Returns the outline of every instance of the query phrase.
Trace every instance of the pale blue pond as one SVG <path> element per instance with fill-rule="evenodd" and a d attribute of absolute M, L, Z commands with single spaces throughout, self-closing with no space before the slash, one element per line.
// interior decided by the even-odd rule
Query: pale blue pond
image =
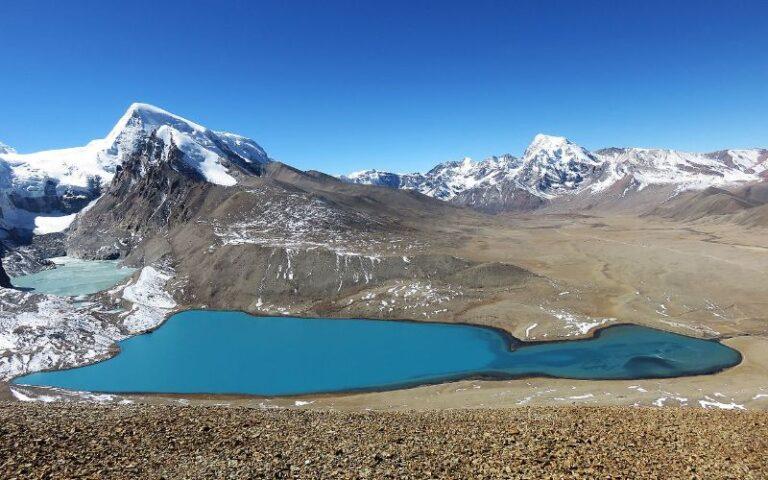
<path fill-rule="evenodd" d="M 156 331 L 121 341 L 122 352 L 111 360 L 75 369 L 30 374 L 16 379 L 14 383 L 103 392 L 127 392 L 286 395 L 373 389 L 387 389 L 473 377 L 509 378 L 523 376 L 548 376 L 578 379 L 626 379 L 670 377 L 710 373 L 740 363 L 739 352 L 717 342 L 697 339 L 638 326 L 625 325 L 606 328 L 594 339 L 520 346 L 517 341 L 495 330 L 474 326 L 367 320 L 306 319 L 279 317 L 256 317 L 238 312 L 208 311 L 186 311 L 175 315 Z"/>
<path fill-rule="evenodd" d="M 79 296 L 98 292 L 110 288 L 129 276 L 133 273 L 136 269 L 121 266 L 115 261 L 102 261 L 84 260 L 66 257 L 59 257 L 51 259 L 57 264 L 56 268 L 45 270 L 29 275 L 11 278 L 11 282 L 16 287 L 31 289 L 35 292 L 61 296 Z"/>

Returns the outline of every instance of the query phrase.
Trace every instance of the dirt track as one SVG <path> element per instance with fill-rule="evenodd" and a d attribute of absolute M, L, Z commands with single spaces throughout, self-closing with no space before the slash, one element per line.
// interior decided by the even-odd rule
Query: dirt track
<path fill-rule="evenodd" d="M 768 413 L 709 411 L 696 409 L 598 408 L 577 407 L 382 413 L 299 412 L 207 407 L 54 405 L 0 403 L 0 478 L 454 478 L 766 478 L 768 474 Z"/>

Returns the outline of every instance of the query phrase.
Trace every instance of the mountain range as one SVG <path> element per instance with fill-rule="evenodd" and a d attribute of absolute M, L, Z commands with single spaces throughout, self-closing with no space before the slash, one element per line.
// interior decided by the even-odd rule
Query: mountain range
<path fill-rule="evenodd" d="M 407 227 L 413 220 L 453 205 L 488 213 L 546 211 L 626 210 L 686 221 L 721 215 L 747 225 L 762 225 L 768 217 L 768 195 L 763 194 L 768 176 L 768 149 L 731 149 L 708 153 L 692 153 L 661 149 L 613 148 L 590 151 L 563 137 L 537 134 L 520 158 L 506 153 L 477 162 L 468 158 L 439 164 L 426 173 L 400 174 L 368 170 L 336 178 L 315 171 L 302 172 L 271 159 L 258 143 L 240 135 L 211 129 L 148 104 L 133 103 L 104 138 L 80 147 L 24 154 L 0 143 L 0 237 L 8 270 L 16 274 L 41 268 L 32 251 L 42 258 L 65 252 L 91 258 L 124 258 L 194 219 L 227 210 L 226 218 L 207 219 L 217 237 L 232 237 L 227 241 L 286 247 L 314 245 L 336 251 L 359 251 L 371 232 L 409 232 L 409 241 L 417 243 L 418 228 Z M 231 226 L 237 217 L 239 231 Z"/>
<path fill-rule="evenodd" d="M 591 152 L 563 137 L 538 134 L 520 157 L 504 154 L 476 162 L 468 158 L 442 163 L 425 173 L 398 174 L 369 169 L 340 177 L 347 182 L 413 190 L 429 196 L 489 212 L 530 210 L 546 207 L 561 207 L 566 204 L 583 206 L 586 201 L 592 206 L 611 202 L 629 204 L 643 190 L 661 192 L 658 202 L 682 192 L 762 181 L 768 178 L 768 149 L 724 150 L 708 153 L 692 153 L 673 150 L 637 148 L 608 148 Z"/>
<path fill-rule="evenodd" d="M 707 153 L 694 153 L 663 149 L 631 148 L 608 148 L 590 151 L 563 137 L 538 134 L 520 157 L 506 154 L 475 161 L 468 158 L 439 164 L 427 172 L 402 174 L 372 170 L 359 171 L 339 178 L 345 182 L 407 190 L 488 213 L 515 211 L 609 208 L 652 209 L 685 192 L 702 192 L 711 187 L 727 189 L 768 180 L 768 149 L 729 149 Z M 151 105 L 135 103 L 124 114 L 106 136 L 79 147 L 25 154 L 18 153 L 10 146 L 0 143 L 0 239 L 24 243 L 33 235 L 62 231 L 70 225 L 76 213 L 90 206 L 125 167 L 126 159 L 143 148 L 148 139 L 162 145 L 162 149 L 131 173 L 137 179 L 161 157 L 168 159 L 171 148 L 178 153 L 170 161 L 171 170 L 185 173 L 202 181 L 223 186 L 233 186 L 243 177 L 259 175 L 272 160 L 255 141 L 232 133 L 212 130 Z"/>
<path fill-rule="evenodd" d="M 594 313 L 585 301 L 605 296 L 588 285 L 573 290 L 568 279 L 550 277 L 552 265 L 572 264 L 560 240 L 550 246 L 556 251 L 549 262 L 512 256 L 514 252 L 538 247 L 538 221 L 556 218 L 555 227 L 571 224 L 571 213 L 585 219 L 591 235 L 602 235 L 601 222 L 591 218 L 605 210 L 624 209 L 681 222 L 724 221 L 750 226 L 768 226 L 768 183 L 766 179 L 766 150 L 727 150 L 704 155 L 664 150 L 608 149 L 591 152 L 561 137 L 538 135 L 520 158 L 505 154 L 476 163 L 468 159 L 442 164 L 423 174 L 401 175 L 368 171 L 341 179 L 315 171 L 301 171 L 271 158 L 255 141 L 235 134 L 213 130 L 153 106 L 134 103 L 105 137 L 81 147 L 22 154 L 5 145 L 0 154 L 0 287 L 9 285 L 4 269 L 13 277 L 50 267 L 48 258 L 65 255 L 83 259 L 115 259 L 140 270 L 123 286 L 90 296 L 88 304 L 1 287 L 0 300 L 9 308 L 0 315 L 7 341 L 15 345 L 13 354 L 0 359 L 0 381 L 21 372 L 74 365 L 107 351 L 113 340 L 158 326 L 171 309 L 217 308 L 272 315 L 475 322 L 498 327 L 514 316 L 517 334 L 526 338 L 532 326 L 552 325 L 560 335 L 581 335 L 613 318 L 613 313 Z M 122 293 L 128 284 L 146 286 L 145 305 Z M 536 232 L 534 244 L 522 244 L 517 230 L 530 226 Z M 529 223 L 530 215 L 568 210 L 569 216 L 543 216 Z M 525 211 L 520 217 L 486 214 Z"/>

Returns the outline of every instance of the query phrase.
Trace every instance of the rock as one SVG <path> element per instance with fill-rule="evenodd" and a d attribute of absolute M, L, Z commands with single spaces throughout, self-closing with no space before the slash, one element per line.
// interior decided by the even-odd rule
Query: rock
<path fill-rule="evenodd" d="M 0 403 L 0 478 L 391 478 L 767 478 L 768 470 L 764 452 L 768 451 L 768 412 L 742 412 L 668 408 L 658 409 L 623 407 L 530 407 L 502 410 L 466 410 L 351 413 L 192 406 Z M 517 442 L 505 441 L 513 435 Z"/>
<path fill-rule="evenodd" d="M 2 259 L 0 259 L 0 287 L 5 288 L 12 288 L 12 285 L 9 277 L 3 267 L 2 263 Z"/>

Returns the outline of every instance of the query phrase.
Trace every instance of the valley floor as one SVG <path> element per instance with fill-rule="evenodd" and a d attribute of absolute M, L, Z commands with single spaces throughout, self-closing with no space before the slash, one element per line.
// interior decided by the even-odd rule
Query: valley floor
<path fill-rule="evenodd" d="M 426 318 L 407 309 L 412 297 L 395 298 L 399 291 L 387 285 L 341 294 L 332 304 L 349 306 L 349 295 L 370 299 L 352 303 L 356 310 L 310 307 L 294 314 L 383 318 L 408 318 L 487 325 L 506 330 L 521 339 L 541 341 L 582 337 L 598 327 L 616 323 L 634 323 L 705 338 L 715 338 L 740 351 L 745 360 L 738 366 L 714 375 L 656 380 L 616 381 L 579 381 L 539 378 L 504 381 L 466 381 L 388 392 L 275 399 L 195 397 L 191 402 L 308 409 L 377 410 L 523 406 L 600 405 L 678 406 L 729 409 L 768 409 L 768 300 L 764 294 L 768 279 L 768 242 L 765 230 L 716 223 L 682 224 L 632 216 L 539 215 L 486 217 L 445 226 L 444 238 L 456 239 L 435 246 L 437 252 L 481 262 L 504 262 L 528 269 L 537 277 L 508 288 L 479 288 L 471 295 L 456 296 L 445 302 L 424 307 L 439 312 Z M 79 395 L 0 384 L 0 399 L 82 399 Z M 136 396 L 118 397 L 86 395 L 90 400 L 177 403 L 178 398 Z M 384 300 L 389 308 L 381 311 Z"/>
<path fill-rule="evenodd" d="M 681 223 L 628 215 L 539 215 L 496 217 L 493 222 L 478 226 L 452 254 L 478 261 L 507 262 L 524 268 L 546 279 L 547 286 L 530 284 L 523 288 L 500 292 L 484 301 L 469 305 L 455 316 L 455 320 L 497 326 L 524 340 L 543 340 L 579 336 L 595 326 L 616 323 L 635 323 L 693 336 L 726 338 L 744 335 L 768 335 L 768 298 L 765 294 L 768 277 L 768 232 L 762 228 L 749 229 L 726 223 Z"/>
<path fill-rule="evenodd" d="M 56 405 L 0 403 L 0 478 L 15 478 L 409 478 L 726 478 L 755 479 L 768 477 L 768 413 L 711 411 L 695 409 L 634 409 L 607 407 L 524 408 L 500 410 L 456 410 L 390 413 L 299 412 L 209 407 Z"/>

